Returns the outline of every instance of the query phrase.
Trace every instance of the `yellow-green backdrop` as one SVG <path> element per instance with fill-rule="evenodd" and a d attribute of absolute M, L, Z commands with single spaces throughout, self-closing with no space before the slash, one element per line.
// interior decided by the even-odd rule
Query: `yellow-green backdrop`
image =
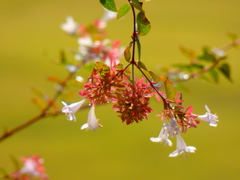
<path fill-rule="evenodd" d="M 142 122 L 129 125 L 123 124 L 109 105 L 97 107 L 96 113 L 104 127 L 95 132 L 80 131 L 79 127 L 86 121 L 88 110 L 83 110 L 76 115 L 79 120 L 75 123 L 67 121 L 64 116 L 44 119 L 4 141 L 0 145 L 0 166 L 11 172 L 14 168 L 10 159 L 12 155 L 16 157 L 38 154 L 44 159 L 47 172 L 52 180 L 110 180 L 137 179 L 141 180 L 156 179 L 191 179 L 195 180 L 229 179 L 234 180 L 240 178 L 240 147 L 239 134 L 240 120 L 239 115 L 240 85 L 239 81 L 240 51 L 232 49 L 228 53 L 229 61 L 231 66 L 233 83 L 229 83 L 223 76 L 218 85 L 199 80 L 194 80 L 184 83 L 192 92 L 184 94 L 185 105 L 193 105 L 197 114 L 205 113 L 204 104 L 208 105 L 213 113 L 217 113 L 220 121 L 217 128 L 210 127 L 205 123 L 201 123 L 197 129 L 191 129 L 183 137 L 188 145 L 197 146 L 197 151 L 186 158 L 169 158 L 168 154 L 175 150 L 175 146 L 168 147 L 150 142 L 149 137 L 157 136 L 161 127 L 161 121 L 154 116 L 159 112 L 153 112 L 149 119 Z M 87 24 L 102 16 L 104 11 L 98 0 L 87 1 L 81 0 L 43 0 L 39 1 L 29 0 L 0 0 L 0 90 L 1 111 L 0 123 L 1 133 L 6 129 L 10 129 L 26 121 L 38 113 L 38 109 L 31 104 L 32 95 L 30 88 L 35 87 L 50 95 L 54 94 L 54 85 L 46 80 L 47 76 L 54 75 L 63 77 L 67 74 L 66 70 L 55 63 L 58 58 L 59 50 L 71 47 L 77 49 L 76 40 L 67 36 L 60 28 L 60 24 L 64 22 L 67 15 L 72 15 L 77 22 Z M 152 31 L 146 36 L 141 38 L 142 46 L 142 59 L 148 67 L 157 73 L 156 65 L 168 66 L 177 62 L 187 62 L 178 49 L 178 45 L 183 45 L 200 53 L 202 45 L 207 45 L 218 47 L 230 42 L 226 34 L 230 32 L 240 34 L 240 0 L 183 0 L 179 1 L 171 0 L 152 0 L 144 5 L 146 14 L 152 25 Z M 132 19 L 129 13 L 125 18 L 118 21 L 111 21 L 107 28 L 110 39 L 120 39 L 125 46 L 131 41 Z M 127 1 L 117 0 L 117 6 L 121 5 Z M 73 101 L 77 101 L 82 98 L 77 96 Z"/>

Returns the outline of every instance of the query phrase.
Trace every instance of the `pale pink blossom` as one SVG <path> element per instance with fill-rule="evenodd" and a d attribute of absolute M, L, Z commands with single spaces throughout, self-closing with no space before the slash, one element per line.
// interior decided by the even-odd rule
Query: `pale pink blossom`
<path fill-rule="evenodd" d="M 118 13 L 105 9 L 105 12 L 102 18 L 101 17 L 101 21 L 106 22 L 110 21 L 111 20 L 116 18 L 117 14 Z"/>
<path fill-rule="evenodd" d="M 169 157 L 176 157 L 180 155 L 185 152 L 194 153 L 196 149 L 194 146 L 187 146 L 183 139 L 182 138 L 179 134 L 176 135 L 177 139 L 177 150 L 176 150 L 169 155 Z"/>
<path fill-rule="evenodd" d="M 17 180 L 29 180 L 33 178 L 31 177 L 36 177 L 40 178 L 44 180 L 48 179 L 48 175 L 46 174 L 45 173 L 45 168 L 43 166 L 44 160 L 39 157 L 40 156 L 34 155 L 27 158 L 24 157 L 22 158 L 21 159 L 23 163 L 23 167 L 19 170 L 12 174 L 12 177 Z"/>
<path fill-rule="evenodd" d="M 210 110 L 206 104 L 205 107 L 207 111 L 204 115 L 200 115 L 197 117 L 201 120 L 205 121 L 209 123 L 209 127 L 210 126 L 216 127 L 217 126 L 217 122 L 215 121 L 218 121 L 218 116 L 214 115 L 216 114 L 211 114 Z"/>
<path fill-rule="evenodd" d="M 224 52 L 223 50 L 216 48 L 212 48 L 212 53 L 216 55 L 218 57 L 222 57 L 226 56 L 225 50 Z"/>
<path fill-rule="evenodd" d="M 172 146 L 172 142 L 168 139 L 169 134 L 167 130 L 167 128 L 164 124 L 160 132 L 158 137 L 152 137 L 149 139 L 153 142 L 163 142 L 164 140 L 165 144 L 166 144 L 170 146 Z"/>
<path fill-rule="evenodd" d="M 95 131 L 96 130 L 100 127 L 101 127 L 103 126 L 99 124 L 98 121 L 100 121 L 96 118 L 95 111 L 95 107 L 96 106 L 92 105 L 88 115 L 88 119 L 87 123 L 86 123 L 81 126 L 81 130 L 85 129 L 87 130 L 91 130 Z"/>
<path fill-rule="evenodd" d="M 66 114 L 67 120 L 74 121 L 74 122 L 76 121 L 76 117 L 74 115 L 81 107 L 85 101 L 85 99 L 82 99 L 84 100 L 78 102 L 67 105 L 63 100 L 62 103 L 65 106 L 62 108 L 62 112 Z"/>
<path fill-rule="evenodd" d="M 68 16 L 66 19 L 66 23 L 62 24 L 61 25 L 61 29 L 65 31 L 67 33 L 71 35 L 72 35 L 76 34 L 78 27 L 78 25 L 71 16 Z"/>

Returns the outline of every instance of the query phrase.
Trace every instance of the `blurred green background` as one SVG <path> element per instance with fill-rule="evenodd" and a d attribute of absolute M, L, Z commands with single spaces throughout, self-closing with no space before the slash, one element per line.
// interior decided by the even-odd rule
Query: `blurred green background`
<path fill-rule="evenodd" d="M 150 142 L 149 138 L 157 136 L 161 127 L 161 121 L 154 116 L 159 112 L 153 112 L 148 120 L 127 126 L 121 122 L 110 106 L 97 107 L 96 113 L 104 127 L 95 132 L 80 131 L 79 127 L 86 121 L 88 110 L 83 110 L 76 115 L 79 120 L 75 123 L 65 120 L 65 116 L 44 119 L 21 132 L 0 143 L 0 165 L 10 172 L 14 169 L 10 158 L 11 154 L 16 157 L 38 154 L 44 159 L 47 172 L 52 180 L 75 180 L 82 179 L 86 180 L 159 179 L 234 179 L 240 179 L 240 144 L 238 132 L 240 125 L 239 113 L 240 87 L 239 77 L 240 51 L 232 49 L 228 53 L 234 83 L 229 83 L 223 76 L 218 84 L 213 84 L 199 80 L 193 80 L 185 83 L 192 91 L 184 94 L 185 106 L 193 105 L 195 112 L 201 114 L 205 113 L 204 104 L 208 105 L 213 113 L 217 112 L 220 121 L 217 128 L 210 127 L 205 123 L 201 123 L 197 129 L 191 129 L 183 137 L 188 145 L 197 147 L 196 154 L 190 154 L 188 158 L 169 158 L 168 155 L 175 150 L 175 138 L 173 147 L 168 147 Z M 98 0 L 91 1 L 75 0 L 43 0 L 39 1 L 27 0 L 0 0 L 0 51 L 1 113 L 0 124 L 1 132 L 5 129 L 10 129 L 24 122 L 37 114 L 39 110 L 31 104 L 32 95 L 30 88 L 35 87 L 50 95 L 54 94 L 54 85 L 46 80 L 47 76 L 54 75 L 64 78 L 68 71 L 56 64 L 61 49 L 73 48 L 77 49 L 78 45 L 74 39 L 66 35 L 60 28 L 60 24 L 64 22 L 67 15 L 71 15 L 78 22 L 83 24 L 90 23 L 101 17 L 104 12 Z M 152 25 L 152 31 L 146 36 L 141 38 L 142 44 L 142 59 L 148 67 L 157 73 L 156 65 L 168 66 L 177 62 L 187 62 L 178 49 L 178 45 L 183 45 L 200 53 L 202 45 L 217 47 L 230 43 L 230 39 L 225 35 L 229 32 L 240 34 L 240 0 L 184 0 L 180 1 L 168 0 L 153 0 L 143 6 Z M 107 28 L 110 39 L 121 39 L 122 45 L 126 46 L 130 41 L 132 26 L 132 19 L 129 13 L 125 18 L 118 21 L 111 21 Z M 122 5 L 124 1 L 117 0 L 117 6 Z M 82 99 L 77 97 L 73 102 Z"/>

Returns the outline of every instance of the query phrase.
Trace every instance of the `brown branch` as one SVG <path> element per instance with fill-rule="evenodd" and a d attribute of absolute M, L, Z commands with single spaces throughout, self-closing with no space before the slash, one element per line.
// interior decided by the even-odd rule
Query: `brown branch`
<path fill-rule="evenodd" d="M 5 130 L 5 132 L 0 137 L 0 142 L 1 142 L 11 136 L 35 123 L 40 120 L 46 117 L 56 116 L 62 113 L 61 112 L 60 110 L 53 112 L 55 113 L 50 113 L 49 111 L 53 105 L 54 105 L 56 101 L 60 96 L 70 80 L 72 79 L 76 72 L 76 71 L 74 72 L 70 72 L 64 81 L 60 84 L 61 88 L 60 90 L 57 90 L 53 97 L 49 100 L 47 105 L 46 106 L 40 113 L 40 114 L 30 119 L 24 123 L 16 127 L 11 130 Z M 81 69 L 79 68 L 83 65 L 82 64 L 81 62 L 78 66 L 77 64 L 77 69 Z M 80 109 L 86 108 L 89 106 L 84 106 Z"/>
<path fill-rule="evenodd" d="M 212 65 L 201 70 L 197 72 L 193 73 L 189 75 L 189 78 L 185 79 L 183 79 L 179 80 L 173 82 L 175 83 L 179 83 L 190 80 L 191 79 L 195 79 L 202 75 L 203 74 L 213 69 L 223 60 L 225 59 L 223 58 L 219 58 L 219 59 L 215 61 Z M 220 50 L 226 51 L 231 49 L 239 45 L 240 45 L 240 39 L 238 39 L 228 44 L 218 48 Z M 199 62 L 197 61 L 199 60 L 196 59 L 192 60 L 192 62 Z"/>

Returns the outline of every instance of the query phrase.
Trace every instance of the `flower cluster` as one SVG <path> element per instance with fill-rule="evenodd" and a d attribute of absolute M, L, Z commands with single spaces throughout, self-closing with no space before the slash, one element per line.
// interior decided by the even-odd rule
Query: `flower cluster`
<path fill-rule="evenodd" d="M 45 173 L 45 169 L 43 165 L 44 161 L 44 160 L 39 157 L 40 156 L 34 155 L 33 156 L 27 157 L 22 157 L 21 160 L 23 163 L 23 167 L 17 171 L 12 174 L 11 177 L 15 180 L 30 180 L 33 178 L 38 178 L 43 180 L 47 180 L 48 179 L 48 175 Z"/>
<path fill-rule="evenodd" d="M 218 118 L 216 115 L 211 114 L 209 109 L 206 105 L 205 107 L 207 111 L 204 115 L 198 115 L 192 114 L 193 110 L 191 106 L 185 109 L 187 110 L 183 111 L 182 106 L 178 105 L 176 109 L 178 110 L 176 110 L 172 108 L 171 110 L 164 110 L 164 113 L 157 116 L 162 116 L 162 120 L 164 121 L 163 126 L 160 132 L 158 137 L 152 137 L 149 139 L 153 142 L 166 142 L 164 143 L 172 147 L 172 142 L 168 139 L 169 135 L 172 137 L 176 137 L 177 139 L 177 150 L 176 150 L 169 155 L 169 157 L 175 157 L 182 154 L 182 153 L 187 152 L 194 153 L 196 149 L 195 147 L 191 146 L 187 146 L 186 144 L 180 135 L 180 133 L 185 132 L 187 128 L 196 127 L 196 126 L 199 122 L 196 118 L 203 120 L 208 122 L 210 126 L 214 126 L 215 127 L 217 126 L 216 122 Z M 169 118 L 171 122 L 167 123 L 167 121 Z M 178 107 L 180 106 L 181 108 Z"/>
<path fill-rule="evenodd" d="M 149 101 L 151 96 L 153 95 L 152 90 L 150 84 L 145 82 L 145 78 L 141 78 L 140 80 L 136 79 L 134 83 L 129 82 L 125 81 L 124 86 L 124 88 L 120 89 L 116 92 L 117 97 L 117 101 L 115 105 L 114 104 L 113 109 L 116 109 L 116 112 L 121 114 L 119 116 L 122 120 L 122 122 L 126 122 L 126 124 L 129 124 L 135 121 L 136 122 L 140 121 L 143 119 L 147 119 L 148 114 L 153 111 L 149 106 Z"/>
<path fill-rule="evenodd" d="M 176 94 L 170 81 L 166 78 L 162 78 L 147 69 L 145 65 L 139 60 L 135 60 L 135 42 L 140 48 L 140 43 L 136 27 L 132 37 L 133 40 L 130 44 L 124 51 L 124 57 L 128 63 L 127 67 L 120 63 L 120 57 L 123 52 L 119 45 L 119 41 L 114 41 L 112 45 L 108 47 L 109 40 L 103 38 L 105 33 L 104 29 L 108 20 L 114 17 L 114 13 L 107 12 L 102 19 L 97 21 L 89 27 L 85 26 L 79 26 L 69 17 L 66 24 L 62 25 L 62 29 L 71 35 L 79 35 L 78 42 L 80 46 L 75 55 L 76 60 L 80 60 L 85 64 L 91 62 L 96 62 L 88 79 L 84 84 L 84 88 L 78 92 L 84 99 L 78 103 L 69 104 L 62 102 L 64 106 L 62 112 L 66 114 L 69 121 L 76 121 L 74 114 L 78 111 L 86 100 L 89 100 L 90 109 L 87 122 L 81 126 L 81 129 L 96 130 L 100 127 L 99 121 L 96 117 L 95 112 L 95 107 L 100 104 L 113 103 L 112 107 L 124 123 L 129 124 L 141 121 L 148 118 L 149 113 L 153 112 L 153 109 L 149 106 L 151 97 L 155 95 L 157 100 L 163 102 L 164 108 L 163 112 L 156 116 L 160 116 L 163 124 L 158 137 L 150 137 L 151 142 L 164 142 L 169 146 L 173 146 L 169 136 L 177 139 L 177 149 L 168 156 L 175 157 L 184 153 L 194 153 L 196 148 L 192 146 L 187 146 L 180 134 L 186 133 L 188 128 L 196 128 L 201 120 L 208 122 L 209 125 L 216 127 L 218 117 L 210 112 L 209 108 L 205 106 L 207 112 L 203 115 L 196 115 L 191 105 L 186 108 L 182 105 L 183 101 L 180 93 Z M 134 68 L 138 69 L 144 77 L 142 78 L 135 78 Z M 160 81 L 164 82 L 166 93 L 160 91 Z M 129 70 L 131 65 L 132 71 Z M 146 25 L 146 18 L 144 22 Z M 133 49 L 131 53 L 131 48 Z M 217 51 L 216 53 L 221 53 Z"/>
<path fill-rule="evenodd" d="M 62 101 L 62 102 L 64 106 L 62 109 L 62 112 L 66 114 L 68 120 L 73 121 L 71 120 L 76 121 L 76 119 L 74 115 L 81 107 L 82 105 L 85 101 L 85 99 L 82 100 L 82 101 L 75 103 L 74 103 L 67 105 L 67 103 L 66 103 Z M 89 112 L 87 123 L 83 124 L 81 127 L 81 129 L 94 130 L 94 131 L 98 129 L 98 128 L 103 126 L 98 123 L 99 120 L 96 118 L 95 111 L 95 107 L 93 103 Z"/>
<path fill-rule="evenodd" d="M 99 63 L 98 62 L 98 67 L 95 67 L 92 72 L 88 80 L 88 82 L 84 83 L 84 89 L 80 91 L 79 92 L 80 95 L 87 99 L 89 99 L 91 104 L 105 104 L 109 102 L 117 102 L 116 97 L 113 93 L 119 88 L 123 88 L 124 86 L 121 79 L 119 78 L 119 74 L 114 67 L 110 69 L 107 65 Z"/>
<path fill-rule="evenodd" d="M 68 34 L 72 36 L 77 37 L 77 41 L 79 45 L 79 47 L 77 51 L 72 51 L 75 55 L 75 59 L 78 61 L 82 61 L 84 64 L 92 62 L 100 61 L 104 62 L 110 66 L 116 65 L 119 61 L 120 57 L 123 53 L 123 49 L 119 47 L 120 43 L 121 42 L 117 40 L 110 44 L 110 40 L 105 38 L 106 33 L 104 28 L 106 27 L 108 21 L 116 17 L 116 13 L 106 10 L 105 14 L 104 15 L 100 20 L 96 20 L 94 23 L 87 26 L 83 25 L 78 25 L 78 23 L 74 21 L 74 20 L 71 16 L 67 17 L 66 21 L 67 22 L 61 25 L 61 29 L 65 31 Z M 72 69 L 72 66 L 67 66 L 67 68 L 71 67 Z"/>

